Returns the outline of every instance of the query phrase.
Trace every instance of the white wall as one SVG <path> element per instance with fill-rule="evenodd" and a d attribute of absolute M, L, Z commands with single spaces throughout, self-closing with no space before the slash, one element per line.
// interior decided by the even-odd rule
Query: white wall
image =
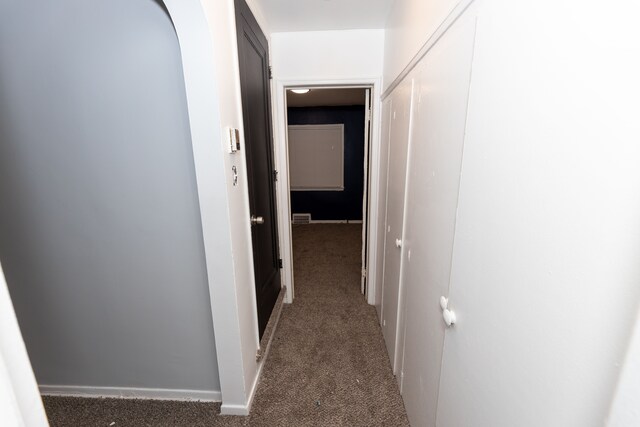
<path fill-rule="evenodd" d="M 250 403 L 257 386 L 260 365 L 254 360 L 259 347 L 255 284 L 254 277 L 249 205 L 249 191 L 247 178 L 245 151 L 241 149 L 237 154 L 228 154 L 224 157 L 227 180 L 227 192 L 229 199 L 229 211 L 238 315 L 242 353 L 243 371 L 247 402 Z M 220 91 L 220 128 L 223 133 L 228 126 L 240 129 L 241 147 L 245 147 L 244 136 L 244 125 L 242 119 L 242 97 L 240 91 L 240 75 L 235 20 L 235 12 L 233 0 L 210 0 L 204 3 L 204 9 L 214 38 L 216 57 L 216 75 Z M 238 185 L 234 187 L 231 172 L 233 165 L 237 168 L 239 178 Z M 223 150 L 227 150 L 227 140 L 222 136 Z M 229 413 L 233 412 L 231 405 L 224 405 Z M 260 15 L 256 18 L 263 19 Z"/>
<path fill-rule="evenodd" d="M 285 172 L 288 162 L 286 137 L 285 86 L 322 85 L 326 86 L 347 85 L 373 85 L 372 98 L 373 111 L 370 159 L 371 183 L 379 183 L 378 166 L 380 158 L 379 136 L 380 128 L 380 99 L 384 36 L 384 30 L 344 30 L 342 31 L 321 31 L 278 33 L 271 33 L 271 61 L 274 81 L 272 90 L 273 104 L 274 135 L 276 155 L 276 167 L 280 172 L 278 184 L 278 201 L 280 232 L 280 247 L 284 265 L 283 276 L 284 285 L 287 287 L 286 302 L 292 302 L 294 296 L 291 239 L 289 213 L 290 209 L 288 176 Z M 378 198 L 377 187 L 373 188 L 369 206 L 378 206 Z M 373 225 L 377 223 L 378 209 L 370 209 L 370 220 Z M 369 290 L 376 290 L 376 276 L 369 275 Z M 369 265 L 376 265 L 376 251 L 371 251 Z M 369 303 L 374 304 L 374 292 L 368 292 Z M 371 233 L 378 232 L 370 230 L 370 242 L 376 239 Z"/>
<path fill-rule="evenodd" d="M 449 300 L 461 321 L 446 335 L 438 417 L 442 425 L 474 424 L 500 426 L 600 426 L 606 417 L 640 300 L 640 167 L 639 80 L 637 9 L 622 1 L 607 3 L 548 0 L 538 2 L 495 0 L 480 3 L 471 81 Z"/>
<path fill-rule="evenodd" d="M 640 299 L 640 221 L 640 165 L 639 79 L 637 6 L 622 1 L 604 6 L 597 2 L 477 0 L 478 16 L 467 117 L 449 293 L 449 307 L 457 313 L 458 323 L 446 331 L 437 412 L 437 425 L 548 426 L 595 426 L 604 424 L 617 382 L 619 389 L 611 414 L 612 424 L 638 419 L 628 402 L 637 403 L 637 372 L 630 358 L 636 353 L 635 343 L 627 350 Z M 419 45 L 424 37 L 399 42 L 388 39 L 385 55 L 385 77 L 409 64 L 410 54 L 396 67 L 395 49 L 403 50 L 403 43 Z M 414 20 L 399 1 L 393 14 L 406 17 L 400 33 L 411 34 Z M 437 301 L 424 301 L 424 310 L 437 310 Z M 421 15 L 424 27 L 435 28 L 428 15 Z M 433 232 L 404 239 L 429 239 Z M 619 380 L 620 369 L 627 353 L 627 366 Z M 441 88 L 435 85 L 424 92 L 437 94 Z M 418 331 L 414 340 L 432 332 Z"/>
<path fill-rule="evenodd" d="M 396 79 L 418 53 L 422 47 L 430 38 L 452 10 L 460 3 L 466 2 L 459 0 L 395 0 L 391 9 L 385 28 L 385 39 L 384 44 L 385 48 L 384 61 L 384 91 Z"/>
<path fill-rule="evenodd" d="M 273 33 L 271 37 L 271 61 L 273 68 L 274 78 L 282 80 L 339 80 L 369 77 L 379 78 L 382 74 L 384 30 L 346 30 L 342 31 L 313 31 L 307 32 Z"/>
<path fill-rule="evenodd" d="M 255 360 L 258 344 L 257 318 L 250 230 L 245 155 L 242 149 L 235 154 L 229 154 L 225 131 L 227 127 L 240 128 L 241 144 L 244 147 L 239 71 L 233 0 L 195 0 L 187 2 L 180 0 L 165 0 L 175 24 L 181 44 L 200 204 L 212 308 L 223 402 L 222 411 L 228 414 L 247 414 L 257 383 L 260 366 Z M 238 187 L 232 184 L 232 166 L 238 168 Z"/>
<path fill-rule="evenodd" d="M 631 338 L 630 343 L 617 385 L 608 420 L 608 425 L 616 427 L 623 427 L 640 425 L 640 407 L 638 403 L 640 395 L 640 310 L 639 312 Z"/>
<path fill-rule="evenodd" d="M 248 400 L 253 393 L 257 385 L 258 366 L 254 358 L 259 346 L 257 323 L 257 314 L 250 224 L 249 220 L 250 216 L 245 151 L 241 149 L 238 153 L 224 155 L 232 242 L 235 285 L 244 372 L 244 381 Z M 215 50 L 216 78 L 218 82 L 220 109 L 220 126 L 223 133 L 227 127 L 240 128 L 241 140 L 241 147 L 245 147 L 240 84 L 239 64 L 238 60 L 234 0 L 216 1 L 204 1 L 204 9 L 211 30 Z M 239 179 L 239 185 L 234 187 L 232 178 L 232 166 L 237 168 Z M 222 151 L 228 150 L 226 139 L 222 136 Z"/>

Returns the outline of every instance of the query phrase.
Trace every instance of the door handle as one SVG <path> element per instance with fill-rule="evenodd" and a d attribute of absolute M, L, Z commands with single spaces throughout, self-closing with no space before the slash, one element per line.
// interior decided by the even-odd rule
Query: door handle
<path fill-rule="evenodd" d="M 264 219 L 262 216 L 258 216 L 252 215 L 250 218 L 250 222 L 252 226 L 255 225 L 259 225 L 264 224 Z"/>
<path fill-rule="evenodd" d="M 451 310 L 448 309 L 448 299 L 443 296 L 440 299 L 440 304 L 442 311 L 443 319 L 447 327 L 450 327 L 456 323 L 456 317 L 455 313 Z"/>
<path fill-rule="evenodd" d="M 448 309 L 444 309 L 446 310 L 443 310 L 443 319 L 447 327 L 450 327 L 456 323 L 456 316 L 454 312 Z"/>

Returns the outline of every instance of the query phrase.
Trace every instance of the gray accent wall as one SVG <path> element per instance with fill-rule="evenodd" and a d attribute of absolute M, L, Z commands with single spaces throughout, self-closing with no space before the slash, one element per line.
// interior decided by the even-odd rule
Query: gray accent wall
<path fill-rule="evenodd" d="M 161 3 L 150 0 L 4 0 L 0 6 L 0 258 L 37 380 L 42 385 L 184 389 L 211 391 L 220 390 L 197 193 L 179 45 L 173 26 Z"/>

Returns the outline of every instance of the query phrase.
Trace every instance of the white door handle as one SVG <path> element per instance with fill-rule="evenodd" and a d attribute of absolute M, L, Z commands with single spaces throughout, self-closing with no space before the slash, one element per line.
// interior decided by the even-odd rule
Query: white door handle
<path fill-rule="evenodd" d="M 440 301 L 440 308 L 441 306 L 444 321 L 447 326 L 447 327 L 451 327 L 456 321 L 456 316 L 454 312 L 448 309 L 448 298 L 441 296 Z"/>
<path fill-rule="evenodd" d="M 443 317 L 445 324 L 449 327 L 456 323 L 456 316 L 454 312 L 444 308 L 443 313 Z"/>

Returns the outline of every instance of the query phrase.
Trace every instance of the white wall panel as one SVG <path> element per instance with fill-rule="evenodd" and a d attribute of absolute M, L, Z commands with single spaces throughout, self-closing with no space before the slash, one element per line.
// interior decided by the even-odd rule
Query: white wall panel
<path fill-rule="evenodd" d="M 638 10 L 629 3 L 615 2 L 605 5 L 600 2 L 495 0 L 482 2 L 478 20 L 450 294 L 452 307 L 458 316 L 458 324 L 446 336 L 438 415 L 438 426 L 541 426 L 603 426 L 640 299 L 640 143 L 640 98 L 638 44 L 640 30 L 635 21 Z"/>

